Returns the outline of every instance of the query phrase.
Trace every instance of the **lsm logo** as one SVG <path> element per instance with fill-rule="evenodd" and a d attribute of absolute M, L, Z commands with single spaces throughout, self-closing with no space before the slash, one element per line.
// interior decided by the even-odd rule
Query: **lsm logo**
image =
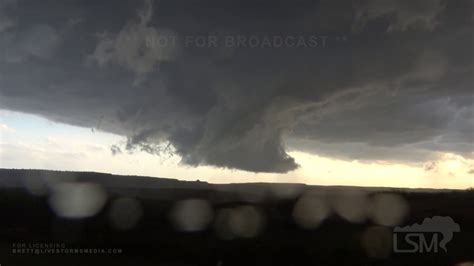
<path fill-rule="evenodd" d="M 460 232 L 460 226 L 450 217 L 445 217 L 435 216 L 431 218 L 425 218 L 422 224 L 415 223 L 415 224 L 403 227 L 395 227 L 393 231 L 393 248 L 395 253 L 423 253 L 432 252 L 437 253 L 440 247 L 444 252 L 448 252 L 446 246 L 453 238 L 453 234 L 456 232 Z"/>

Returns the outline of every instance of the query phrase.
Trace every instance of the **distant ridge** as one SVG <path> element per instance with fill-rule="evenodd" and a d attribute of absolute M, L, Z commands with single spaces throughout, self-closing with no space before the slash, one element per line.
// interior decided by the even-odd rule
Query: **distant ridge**
<path fill-rule="evenodd" d="M 81 182 L 93 182 L 109 188 L 151 189 L 156 188 L 178 188 L 201 189 L 215 189 L 228 191 L 236 189 L 239 190 L 247 188 L 251 190 L 255 189 L 273 187 L 298 187 L 308 189 L 314 188 L 321 189 L 331 189 L 340 190 L 351 189 L 371 192 L 380 191 L 426 192 L 439 192 L 462 191 L 462 190 L 453 189 L 412 188 L 374 187 L 350 186 L 335 185 L 333 186 L 310 185 L 299 183 L 270 183 L 262 182 L 240 183 L 217 184 L 209 183 L 205 181 L 187 181 L 169 178 L 143 176 L 129 175 L 118 175 L 106 173 L 87 171 L 86 172 L 34 169 L 8 169 L 0 168 L 0 187 L 25 187 L 25 182 L 38 178 L 42 181 Z"/>

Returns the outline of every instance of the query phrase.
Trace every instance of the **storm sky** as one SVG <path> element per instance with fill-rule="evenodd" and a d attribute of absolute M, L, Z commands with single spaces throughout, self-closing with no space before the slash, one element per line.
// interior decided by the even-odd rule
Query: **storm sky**
<path fill-rule="evenodd" d="M 53 121 L 126 137 L 127 142 L 109 147 L 114 154 L 144 152 L 158 156 L 168 152 L 179 156 L 182 164 L 193 166 L 212 166 L 261 173 L 284 173 L 297 169 L 298 164 L 289 152 L 304 152 L 343 160 L 384 161 L 406 164 L 431 162 L 442 154 L 452 154 L 471 161 L 474 157 L 473 32 L 474 20 L 473 1 L 412 0 L 408 1 L 375 0 L 345 1 L 324 0 L 318 1 L 295 0 L 291 1 L 237 0 L 146 1 L 104 0 L 51 1 L 1 0 L 0 5 L 0 109 L 37 115 Z"/>

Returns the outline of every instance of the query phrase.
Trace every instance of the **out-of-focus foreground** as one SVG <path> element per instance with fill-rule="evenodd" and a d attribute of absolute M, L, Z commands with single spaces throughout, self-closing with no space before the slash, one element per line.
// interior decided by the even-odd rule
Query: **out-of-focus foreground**
<path fill-rule="evenodd" d="M 193 182 L 144 177 L 120 176 L 96 173 L 0 169 L 0 265 L 11 265 L 165 265 L 374 265 L 472 265 L 474 258 L 474 195 L 473 191 L 437 190 L 407 190 L 383 188 L 325 187 L 296 184 L 266 184 L 262 183 L 217 185 L 199 181 Z"/>

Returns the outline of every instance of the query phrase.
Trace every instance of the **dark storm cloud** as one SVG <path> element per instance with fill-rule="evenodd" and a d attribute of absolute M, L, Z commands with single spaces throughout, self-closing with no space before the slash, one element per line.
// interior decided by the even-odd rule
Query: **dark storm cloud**
<path fill-rule="evenodd" d="M 11 18 L 8 15 L 8 8 L 12 6 L 13 5 L 13 1 L 11 0 L 5 0 L 1 2 L 0 3 L 0 32 L 2 32 L 14 26 L 15 25 L 15 21 Z"/>
<path fill-rule="evenodd" d="M 473 63 L 472 39 L 473 25 L 472 1 L 371 1 L 216 1 L 67 1 L 10 1 L 0 5 L 0 93 L 2 108 L 37 114 L 61 122 L 108 131 L 128 137 L 127 150 L 141 149 L 157 155 L 172 148 L 190 165 L 210 165 L 260 172 L 288 172 L 298 166 L 287 153 L 286 147 L 339 157 L 375 160 L 390 159 L 410 161 L 431 160 L 437 152 L 451 152 L 469 157 L 473 156 L 472 131 L 474 126 L 472 85 Z M 238 36 L 244 39 L 236 46 Z"/>

